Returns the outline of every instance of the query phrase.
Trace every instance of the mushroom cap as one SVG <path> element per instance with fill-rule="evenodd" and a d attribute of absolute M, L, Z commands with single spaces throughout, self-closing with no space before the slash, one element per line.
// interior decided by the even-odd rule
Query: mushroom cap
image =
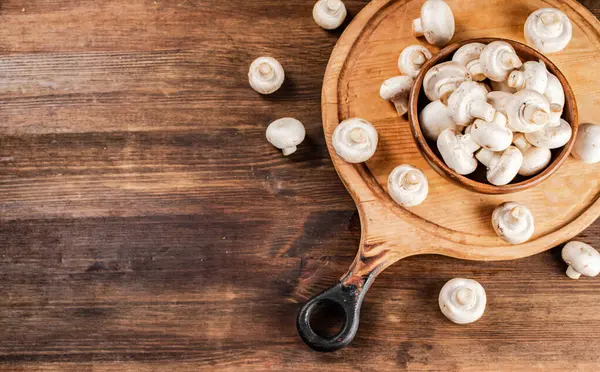
<path fill-rule="evenodd" d="M 550 104 L 551 111 L 550 118 L 551 126 L 553 122 L 554 123 L 558 123 L 562 115 L 565 102 L 565 98 L 564 89 L 558 78 L 554 75 L 547 71 L 548 84 L 544 95 L 547 99 Z"/>
<path fill-rule="evenodd" d="M 515 202 L 505 202 L 498 206 L 494 211 L 492 215 L 492 224 L 497 235 L 509 243 L 514 245 L 523 243 L 530 239 L 533 234 L 535 229 L 534 218 L 531 212 L 527 207 Z"/>
<path fill-rule="evenodd" d="M 457 124 L 465 126 L 469 124 L 476 118 L 482 119 L 489 122 L 493 121 L 494 115 L 496 110 L 486 101 L 487 91 L 481 84 L 473 81 L 466 81 L 461 84 L 449 97 L 447 106 L 450 118 Z"/>
<path fill-rule="evenodd" d="M 473 155 L 473 153 L 480 147 L 472 139 L 469 133 L 462 135 L 461 133 L 453 129 L 447 129 L 442 131 L 437 140 L 437 147 L 443 159 L 447 166 L 462 175 L 466 175 L 475 171 L 477 167 L 477 161 Z"/>
<path fill-rule="evenodd" d="M 493 81 L 503 81 L 507 79 L 509 74 L 515 69 L 521 67 L 522 63 L 514 49 L 509 43 L 502 41 L 495 41 L 488 44 L 482 51 L 480 57 L 480 62 L 484 73 L 486 77 Z"/>
<path fill-rule="evenodd" d="M 426 177 L 423 172 L 419 169 L 410 165 L 405 164 L 396 167 L 390 174 L 388 180 L 388 192 L 393 199 L 397 203 L 406 207 L 412 207 L 421 204 L 426 198 L 428 194 L 428 182 Z"/>
<path fill-rule="evenodd" d="M 510 73 L 507 82 L 509 86 L 519 90 L 527 89 L 535 91 L 544 95 L 548 85 L 548 73 L 545 64 L 535 61 L 528 61 L 523 64 L 519 70 L 515 70 Z"/>
<path fill-rule="evenodd" d="M 465 66 L 469 72 L 472 80 L 477 81 L 482 81 L 486 78 L 483 73 L 479 59 L 481 52 L 485 46 L 485 44 L 476 42 L 463 45 L 453 54 L 452 60 Z"/>
<path fill-rule="evenodd" d="M 453 37 L 455 30 L 455 24 L 453 12 L 449 6 L 442 0 L 427 0 L 422 6 L 420 12 L 420 17 L 423 33 L 427 41 L 431 44 L 437 46 L 445 46 Z"/>
<path fill-rule="evenodd" d="M 557 126 L 548 126 L 538 131 L 525 134 L 526 139 L 533 145 L 539 147 L 549 149 L 554 149 L 562 147 L 568 143 L 572 136 L 572 129 L 568 122 L 563 119 L 559 119 L 560 124 Z"/>
<path fill-rule="evenodd" d="M 285 80 L 285 75 L 284 70 L 280 63 L 275 59 L 271 57 L 260 57 L 254 60 L 250 66 L 248 76 L 251 87 L 260 94 L 269 94 L 273 93 L 279 89 Z"/>
<path fill-rule="evenodd" d="M 572 155 L 577 159 L 588 164 L 592 164 L 600 162 L 600 125 L 592 124 L 581 124 L 572 150 Z"/>
<path fill-rule="evenodd" d="M 313 18 L 318 25 L 324 29 L 331 30 L 338 28 L 344 21 L 347 15 L 347 10 L 344 4 L 341 0 L 318 0 L 313 7 Z"/>
<path fill-rule="evenodd" d="M 378 142 L 378 133 L 372 123 L 360 118 L 350 118 L 340 123 L 336 128 L 332 136 L 332 144 L 336 152 L 341 158 L 350 163 L 358 163 L 365 162 L 373 156 L 376 150 Z"/>
<path fill-rule="evenodd" d="M 408 76 L 397 76 L 388 79 L 384 81 L 380 88 L 380 95 L 382 99 L 390 101 L 399 97 L 408 96 L 414 84 L 414 80 Z"/>
<path fill-rule="evenodd" d="M 525 133 L 531 133 L 542 129 L 549 123 L 550 111 L 550 106 L 548 100 L 540 93 L 530 90 L 523 90 L 514 94 L 511 99 L 507 101 L 505 108 L 508 119 L 508 126 L 514 131 Z"/>
<path fill-rule="evenodd" d="M 460 278 L 454 278 L 446 283 L 442 288 L 439 295 L 439 305 L 442 312 L 448 319 L 457 324 L 465 324 L 472 323 L 481 318 L 485 310 L 487 299 L 484 288 L 475 280 Z"/>
<path fill-rule="evenodd" d="M 461 83 L 472 80 L 469 73 L 465 66 L 453 61 L 447 61 L 432 67 L 425 75 L 423 81 L 423 89 L 427 97 L 431 101 L 441 100 L 443 104 L 453 91 L 459 87 Z"/>
<path fill-rule="evenodd" d="M 573 269 L 578 273 L 586 276 L 593 277 L 597 276 L 600 272 L 600 253 L 591 246 L 585 243 L 577 241 L 571 241 L 564 246 L 561 253 L 562 259 Z M 580 276 L 578 276 L 573 279 L 576 279 Z"/>
<path fill-rule="evenodd" d="M 398 67 L 401 73 L 412 78 L 416 78 L 423 64 L 428 60 L 432 58 L 432 53 L 428 49 L 421 45 L 410 45 L 402 50 L 399 57 L 398 62 Z"/>
<path fill-rule="evenodd" d="M 491 122 L 487 122 L 478 118 L 471 127 L 470 132 L 473 139 L 483 148 L 493 151 L 502 151 L 508 148 L 511 144 L 513 140 L 513 133 L 507 126 L 507 119 L 505 115 L 498 111 L 496 111 L 494 118 Z"/>
<path fill-rule="evenodd" d="M 534 48 L 543 53 L 550 53 L 559 52 L 567 46 L 572 36 L 572 25 L 567 15 L 561 11 L 555 8 L 542 8 L 536 10 L 529 15 L 525 23 L 524 30 L 525 41 Z"/>
<path fill-rule="evenodd" d="M 546 148 L 542 148 L 534 146 L 526 140 L 526 136 L 522 133 L 517 133 L 514 137 L 513 141 L 516 147 L 520 150 L 523 155 L 523 163 L 518 173 L 523 176 L 531 176 L 538 173 L 547 167 L 551 160 L 552 155 L 550 150 Z"/>
<path fill-rule="evenodd" d="M 500 82 L 494 81 L 490 81 L 490 84 L 493 90 L 493 91 L 500 92 L 505 92 L 510 93 L 512 94 L 516 92 L 516 89 L 512 88 L 513 87 L 508 86 L 508 82 L 506 80 L 504 81 L 498 81 Z"/>
<path fill-rule="evenodd" d="M 487 100 L 496 110 L 506 114 L 506 108 L 507 102 L 512 98 L 512 93 L 504 91 L 492 91 L 487 94 Z"/>
<path fill-rule="evenodd" d="M 306 132 L 305 133 L 305 128 L 301 122 L 296 119 L 286 117 L 274 121 L 267 127 L 266 134 L 267 140 L 274 146 L 280 149 L 292 148 L 298 145 L 304 140 Z"/>
<path fill-rule="evenodd" d="M 496 153 L 491 159 L 487 167 L 488 168 L 486 176 L 488 181 L 492 184 L 498 186 L 506 185 L 514 179 L 518 173 L 523 163 L 523 155 L 519 149 L 513 146 L 510 146 L 501 153 Z"/>
<path fill-rule="evenodd" d="M 423 133 L 426 138 L 433 141 L 437 141 L 440 133 L 446 129 L 454 129 L 458 132 L 462 128 L 455 124 L 448 114 L 447 106 L 439 101 L 433 101 L 426 105 L 419 114 L 419 122 Z"/>

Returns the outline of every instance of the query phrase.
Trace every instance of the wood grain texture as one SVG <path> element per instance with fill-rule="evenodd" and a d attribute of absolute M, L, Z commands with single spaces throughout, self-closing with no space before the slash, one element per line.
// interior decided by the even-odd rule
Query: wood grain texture
<path fill-rule="evenodd" d="M 598 366 L 600 319 L 597 309 L 600 280 L 568 280 L 558 249 L 513 262 L 471 262 L 436 256 L 410 257 L 389 268 L 374 284 L 363 307 L 361 328 L 352 346 L 337 353 L 324 355 L 308 350 L 297 335 L 294 322 L 299 304 L 337 280 L 351 263 L 360 238 L 360 225 L 354 204 L 332 166 L 321 128 L 320 91 L 328 59 L 340 33 L 320 30 L 311 19 L 312 1 L 253 0 L 249 1 L 185 0 L 173 1 L 4 0 L 0 6 L 0 201 L 0 371 L 201 371 L 275 370 L 279 371 L 494 370 L 596 370 Z M 458 276 L 475 278 L 485 286 L 489 299 L 488 310 L 479 322 L 466 328 L 447 322 L 437 308 L 437 294 L 446 280 Z M 250 61 L 263 53 L 280 59 L 289 78 L 281 91 L 270 97 L 259 97 L 248 87 L 246 75 Z M 285 159 L 263 139 L 267 123 L 282 116 L 295 116 L 307 126 L 308 139 L 291 158 Z M 597 221 L 579 238 L 600 247 L 600 225 Z M 369 2 L 346 0 L 351 19 Z M 600 2 L 587 0 L 584 4 L 600 16 Z"/>

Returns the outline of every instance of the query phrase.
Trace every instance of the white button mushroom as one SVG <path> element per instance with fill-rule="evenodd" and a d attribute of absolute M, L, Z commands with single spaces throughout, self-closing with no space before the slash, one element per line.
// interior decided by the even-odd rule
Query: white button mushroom
<path fill-rule="evenodd" d="M 399 115 L 405 115 L 408 111 L 408 100 L 410 92 L 414 84 L 414 80 L 410 77 L 406 76 L 397 76 L 386 80 L 381 86 L 380 93 L 381 98 L 387 101 L 391 101 L 394 105 Z"/>
<path fill-rule="evenodd" d="M 579 128 L 572 152 L 572 155 L 577 159 L 588 164 L 592 164 L 600 162 L 600 125 L 590 124 L 581 124 Z"/>
<path fill-rule="evenodd" d="M 561 255 L 563 260 L 569 265 L 566 274 L 572 279 L 579 279 L 582 274 L 589 277 L 596 277 L 600 272 L 600 253 L 590 245 L 577 241 L 571 241 L 563 247 Z"/>
<path fill-rule="evenodd" d="M 514 179 L 518 173 L 523 163 L 523 155 L 517 147 L 510 146 L 502 152 L 495 152 L 485 149 L 481 149 L 476 155 L 477 160 L 487 167 L 487 171 L 486 176 L 488 181 L 492 184 L 498 186 L 506 185 Z"/>
<path fill-rule="evenodd" d="M 344 3 L 340 0 L 318 0 L 313 7 L 313 18 L 319 26 L 327 30 L 332 30 L 338 28 L 344 21 L 347 15 L 347 11 Z"/>
<path fill-rule="evenodd" d="M 425 36 L 426 40 L 431 44 L 439 47 L 444 46 L 452 39 L 455 29 L 455 25 L 454 16 L 450 7 L 442 0 L 428 0 L 422 5 L 420 12 L 420 18 L 413 20 L 412 26 L 414 35 L 417 37 Z"/>
<path fill-rule="evenodd" d="M 470 133 L 473 139 L 482 147 L 491 151 L 502 151 L 508 148 L 511 144 L 513 140 L 513 132 L 507 127 L 507 119 L 505 115 L 498 111 L 494 114 L 494 119 L 490 122 L 479 119 L 475 120 L 474 124 L 471 126 Z"/>
<path fill-rule="evenodd" d="M 456 62 L 448 61 L 437 65 L 428 70 L 423 80 L 423 89 L 427 98 L 431 101 L 439 100 L 445 104 L 449 96 L 459 87 L 461 83 L 472 80 L 466 67 Z"/>
<path fill-rule="evenodd" d="M 365 162 L 373 156 L 376 150 L 378 142 L 378 134 L 374 126 L 369 122 L 363 119 L 357 118 L 350 118 L 340 123 L 336 128 L 332 136 L 332 144 L 337 154 L 346 161 L 350 163 L 358 163 Z"/>
<path fill-rule="evenodd" d="M 534 218 L 531 212 L 527 207 L 515 202 L 505 202 L 496 208 L 492 215 L 492 221 L 493 227 L 497 235 L 509 243 L 514 245 L 524 243 L 532 237 L 535 229 Z"/>
<path fill-rule="evenodd" d="M 432 58 L 432 53 L 428 49 L 423 46 L 419 45 L 411 45 L 402 50 L 398 60 L 398 67 L 401 73 L 412 78 L 416 78 L 421 68 L 428 60 Z"/>
<path fill-rule="evenodd" d="M 512 94 L 504 91 L 493 91 L 488 93 L 486 97 L 489 104 L 491 104 L 496 110 L 502 112 L 500 113 L 506 114 L 506 105 L 508 101 L 512 98 Z"/>
<path fill-rule="evenodd" d="M 494 41 L 486 46 L 482 51 L 480 57 L 480 64 L 486 77 L 493 81 L 503 81 L 507 79 L 509 75 L 513 70 L 521 67 L 522 63 L 514 49 L 509 43 L 501 41 Z"/>
<path fill-rule="evenodd" d="M 472 139 L 470 134 L 463 134 L 453 129 L 447 129 L 442 132 L 438 138 L 437 143 L 438 150 L 447 166 L 462 175 L 466 175 L 475 171 L 477 167 L 477 161 L 473 154 L 481 147 Z"/>
<path fill-rule="evenodd" d="M 524 63 L 519 70 L 515 70 L 510 73 L 507 82 L 509 86 L 514 88 L 519 91 L 520 90 L 528 89 L 544 94 L 548 85 L 548 73 L 544 64 L 536 61 L 529 61 Z"/>
<path fill-rule="evenodd" d="M 506 103 L 506 112 L 508 119 L 508 126 L 514 131 L 529 133 L 543 129 L 548 124 L 550 115 L 550 109 L 548 101 L 542 94 L 529 90 L 523 90 L 514 94 L 510 100 Z"/>
<path fill-rule="evenodd" d="M 572 136 L 572 129 L 568 122 L 562 119 L 559 119 L 560 124 L 557 126 L 547 126 L 541 130 L 535 132 L 524 134 L 528 142 L 535 146 L 548 149 L 554 149 L 562 147 L 568 143 Z"/>
<path fill-rule="evenodd" d="M 465 66 L 469 72 L 472 80 L 477 81 L 482 81 L 486 79 L 485 75 L 483 73 L 482 67 L 479 59 L 482 51 L 485 47 L 485 44 L 481 43 L 470 43 L 464 45 L 457 50 L 453 55 L 452 60 Z"/>
<path fill-rule="evenodd" d="M 284 156 L 287 156 L 293 153 L 297 150 L 297 146 L 305 139 L 305 128 L 301 122 L 293 118 L 281 118 L 271 123 L 267 128 L 266 133 L 266 137 L 269 142 L 277 148 L 282 150 Z"/>
<path fill-rule="evenodd" d="M 554 75 L 547 71 L 548 84 L 546 89 L 544 95 L 550 103 L 550 115 L 549 126 L 555 126 L 560 124 L 560 119 L 562 115 L 564 107 L 565 101 L 564 89 L 558 78 Z"/>
<path fill-rule="evenodd" d="M 439 305 L 442 312 L 448 319 L 457 324 L 467 324 L 472 323 L 481 318 L 485 310 L 487 299 L 484 288 L 475 280 L 459 278 L 454 278 L 446 283 L 441 290 L 439 296 Z"/>
<path fill-rule="evenodd" d="M 472 80 L 471 79 L 469 72 L 464 66 L 452 61 L 448 61 L 432 67 L 425 75 L 423 82 L 423 89 L 427 97 L 431 101 L 440 100 L 445 105 L 450 95 L 464 82 Z"/>
<path fill-rule="evenodd" d="M 524 35 L 527 43 L 542 53 L 552 53 L 561 51 L 567 46 L 572 36 L 572 26 L 571 22 L 566 14 L 559 10 L 554 8 L 543 8 L 537 10 L 530 14 L 526 21 L 524 28 Z"/>
<path fill-rule="evenodd" d="M 400 165 L 393 170 L 389 176 L 388 181 L 388 192 L 393 199 L 397 203 L 406 207 L 412 207 L 421 204 L 426 198 L 428 194 L 428 182 L 426 177 L 423 172 L 419 169 L 410 165 Z"/>
<path fill-rule="evenodd" d="M 447 106 L 439 101 L 433 101 L 426 105 L 424 109 L 419 114 L 419 122 L 423 133 L 426 138 L 433 141 L 437 141 L 440 133 L 446 129 L 455 129 L 456 131 L 460 131 L 462 127 L 456 125 L 449 115 Z"/>
<path fill-rule="evenodd" d="M 448 105 L 449 115 L 456 124 L 465 126 L 469 124 L 476 118 L 490 122 L 493 120 L 496 110 L 486 101 L 487 91 L 478 82 L 468 81 L 461 84 L 449 97 L 447 107 Z"/>
<path fill-rule="evenodd" d="M 279 89 L 285 80 L 285 75 L 284 70 L 280 63 L 275 59 L 271 57 L 260 57 L 253 61 L 249 69 L 248 78 L 249 76 L 249 82 L 252 88 L 259 93 L 264 94 L 269 94 L 273 93 Z"/>
<path fill-rule="evenodd" d="M 508 86 L 508 82 L 506 81 L 507 80 L 498 82 L 494 81 L 490 81 L 491 86 L 493 90 L 493 91 L 500 92 L 515 93 L 517 89 L 511 88 L 513 87 Z"/>
<path fill-rule="evenodd" d="M 523 163 L 518 173 L 523 176 L 531 176 L 537 174 L 547 167 L 551 160 L 551 151 L 547 148 L 542 148 L 534 146 L 528 142 L 524 134 L 519 133 L 514 136 L 514 145 L 520 150 L 523 155 Z"/>

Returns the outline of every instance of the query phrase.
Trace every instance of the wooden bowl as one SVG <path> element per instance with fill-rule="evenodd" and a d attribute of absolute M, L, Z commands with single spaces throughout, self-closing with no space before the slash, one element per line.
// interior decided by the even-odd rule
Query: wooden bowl
<path fill-rule="evenodd" d="M 415 85 L 409 97 L 409 120 L 413 136 L 419 150 L 425 159 L 435 171 L 443 177 L 460 186 L 469 190 L 485 194 L 507 194 L 526 190 L 539 184 L 550 177 L 563 163 L 570 154 L 579 126 L 575 96 L 565 77 L 560 71 L 547 57 L 535 50 L 521 43 L 511 40 L 496 38 L 477 38 L 463 41 L 447 46 L 425 63 L 415 81 Z M 497 186 L 488 183 L 485 175 L 486 171 L 484 166 L 480 164 L 475 172 L 467 176 L 460 175 L 445 164 L 437 148 L 435 141 L 429 141 L 423 135 L 419 121 L 418 113 L 422 110 L 429 101 L 423 92 L 422 87 L 424 77 L 428 70 L 438 64 L 450 60 L 454 52 L 463 45 L 474 42 L 487 43 L 498 40 L 510 43 L 523 61 L 536 61 L 541 60 L 546 64 L 548 71 L 557 76 L 563 87 L 565 94 L 565 104 L 562 118 L 572 125 L 573 133 L 571 140 L 563 147 L 552 151 L 552 160 L 548 167 L 538 174 L 530 177 L 517 176 L 509 185 Z"/>

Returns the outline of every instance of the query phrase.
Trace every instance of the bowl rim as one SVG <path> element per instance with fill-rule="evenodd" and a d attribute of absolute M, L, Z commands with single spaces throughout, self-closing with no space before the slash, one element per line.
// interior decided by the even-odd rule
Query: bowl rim
<path fill-rule="evenodd" d="M 520 42 L 502 38 L 487 37 L 470 39 L 451 44 L 442 49 L 424 64 L 415 80 L 415 83 L 409 95 L 409 121 L 413 138 L 421 154 L 433 169 L 443 177 L 469 190 L 485 194 L 507 194 L 526 190 L 539 184 L 556 172 L 568 157 L 572 149 L 579 128 L 577 105 L 574 93 L 566 78 L 554 63 L 546 56 L 534 49 Z M 418 102 L 425 74 L 435 65 L 445 59 L 463 45 L 477 42 L 487 44 L 494 41 L 503 41 L 509 43 L 516 49 L 524 49 L 545 63 L 548 70 L 558 78 L 563 88 L 565 95 L 565 105 L 566 115 L 572 130 L 572 137 L 550 165 L 541 172 L 523 181 L 502 186 L 497 186 L 487 183 L 476 181 L 466 176 L 461 175 L 448 167 L 443 160 L 436 155 L 429 145 L 422 132 L 419 121 L 418 108 Z"/>

